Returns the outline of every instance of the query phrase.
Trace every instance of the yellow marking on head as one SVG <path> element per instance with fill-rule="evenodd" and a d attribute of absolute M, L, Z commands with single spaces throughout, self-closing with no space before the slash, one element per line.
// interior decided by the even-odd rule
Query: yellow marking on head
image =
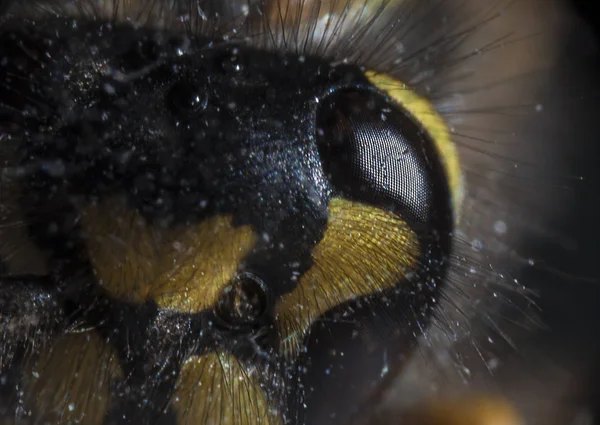
<path fill-rule="evenodd" d="M 65 424 L 100 425 L 104 423 L 104 419 L 110 403 L 110 388 L 113 381 L 121 378 L 122 374 L 118 360 L 111 346 L 103 341 L 97 333 L 89 333 L 64 336 L 41 354 L 39 358 L 26 369 L 24 387 L 27 408 L 32 410 L 35 423 L 41 422 L 61 425 Z"/>
<path fill-rule="evenodd" d="M 313 250 L 312 256 L 314 264 L 302 277 L 297 287 L 291 292 L 281 297 L 276 304 L 276 320 L 282 342 L 281 350 L 288 356 L 295 355 L 298 351 L 311 326 L 325 312 L 347 301 L 363 296 L 371 295 L 396 286 L 410 272 L 416 269 L 420 251 L 417 236 L 404 221 L 392 213 L 376 207 L 342 199 L 331 199 L 329 206 L 329 215 L 328 226 L 323 238 Z"/>
<path fill-rule="evenodd" d="M 449 186 L 455 218 L 458 222 L 464 195 L 464 181 L 460 166 L 459 156 L 455 145 L 452 140 L 448 127 L 443 119 L 427 100 L 418 95 L 415 91 L 388 75 L 369 71 L 364 74 L 374 86 L 388 95 L 397 102 L 415 118 L 432 138 L 445 170 Z"/>
<path fill-rule="evenodd" d="M 180 375 L 177 381 L 171 403 L 176 413 L 177 425 L 189 425 L 193 424 L 216 425 L 226 424 L 231 425 L 282 425 L 282 418 L 273 413 L 267 396 L 259 384 L 259 371 L 245 369 L 234 356 L 223 353 L 210 353 L 205 355 L 189 358 L 182 368 Z"/>
<path fill-rule="evenodd" d="M 250 226 L 234 226 L 230 216 L 214 216 L 196 224 L 165 227 L 150 224 L 140 214 L 133 210 L 122 200 L 111 199 L 97 205 L 83 207 L 82 212 L 83 229 L 91 261 L 100 284 L 110 295 L 120 300 L 137 303 L 153 300 L 161 307 L 184 312 L 198 312 L 212 307 L 235 274 L 241 261 L 254 246 L 257 239 Z"/>

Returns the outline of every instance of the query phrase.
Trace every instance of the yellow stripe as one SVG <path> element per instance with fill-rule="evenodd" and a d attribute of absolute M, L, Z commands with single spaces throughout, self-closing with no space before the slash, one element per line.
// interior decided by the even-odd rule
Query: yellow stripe
<path fill-rule="evenodd" d="M 62 338 L 41 354 L 37 361 L 32 364 L 25 374 L 24 392 L 26 396 L 26 407 L 32 411 L 35 423 L 40 422 L 60 425 L 65 424 L 100 425 L 104 423 L 104 418 L 110 403 L 110 388 L 113 381 L 121 378 L 122 373 L 116 356 L 111 346 L 104 342 L 101 337 L 93 332 L 83 334 L 69 335 Z"/>
<path fill-rule="evenodd" d="M 260 372 L 244 368 L 234 356 L 223 353 L 211 353 L 188 359 L 182 368 L 180 375 L 176 383 L 175 391 L 171 399 L 171 404 L 176 414 L 178 425 L 194 425 L 198 424 L 215 425 L 227 424 L 232 425 L 281 425 L 282 421 L 280 416 L 272 410 L 268 398 L 259 383 L 258 378 Z"/>
<path fill-rule="evenodd" d="M 417 236 L 404 221 L 392 213 L 361 203 L 336 198 L 330 201 L 328 227 L 322 240 L 313 250 L 312 256 L 314 264 L 302 277 L 297 287 L 278 301 L 276 307 L 276 320 L 282 342 L 281 350 L 288 356 L 295 356 L 313 323 L 324 313 L 337 306 L 355 298 L 373 294 L 394 287 L 410 272 L 415 270 L 420 252 Z"/>
<path fill-rule="evenodd" d="M 100 285 L 112 296 L 119 300 L 138 303 L 154 300 L 160 307 L 185 312 L 198 312 L 213 306 L 236 273 L 240 263 L 255 245 L 257 238 L 250 226 L 234 226 L 230 216 L 213 216 L 195 224 L 166 227 L 151 224 L 122 200 L 111 199 L 102 203 L 82 208 L 82 223 L 90 258 Z"/>

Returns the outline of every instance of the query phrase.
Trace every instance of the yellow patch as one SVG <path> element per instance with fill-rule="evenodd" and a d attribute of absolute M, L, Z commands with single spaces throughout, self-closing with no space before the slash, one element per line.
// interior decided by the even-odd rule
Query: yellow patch
<path fill-rule="evenodd" d="M 250 226 L 234 226 L 230 216 L 217 216 L 208 218 L 196 224 L 173 227 L 152 226 L 140 214 L 133 210 L 123 200 L 111 199 L 96 205 L 82 208 L 82 222 L 90 258 L 100 285 L 112 296 L 119 300 L 137 303 L 153 300 L 161 307 L 188 313 L 198 312 L 212 307 L 230 281 L 235 276 L 240 262 L 255 245 L 257 238 Z"/>
<path fill-rule="evenodd" d="M 396 423 L 400 423 L 408 425 L 523 425 L 524 421 L 512 405 L 502 398 L 477 395 L 477 394 L 449 399 L 433 399 L 405 411 L 398 416 L 391 413 L 382 418 L 381 422 L 389 423 L 389 418 L 395 416 Z M 381 423 L 375 420 L 376 425 Z"/>
<path fill-rule="evenodd" d="M 342 199 L 332 199 L 329 205 L 329 215 L 328 226 L 323 238 L 313 250 L 312 256 L 314 264 L 301 278 L 298 286 L 291 292 L 281 297 L 276 304 L 276 320 L 282 342 L 281 351 L 290 357 L 297 354 L 306 335 L 312 325 L 322 314 L 339 305 L 358 297 L 374 294 L 393 287 L 405 278 L 408 273 L 416 269 L 420 251 L 417 236 L 404 221 L 394 214 L 372 206 Z"/>
<path fill-rule="evenodd" d="M 464 181 L 460 166 L 459 156 L 455 145 L 452 140 L 448 127 L 443 119 L 427 100 L 405 85 L 386 74 L 382 74 L 371 71 L 366 71 L 365 75 L 373 85 L 390 96 L 414 117 L 416 121 L 422 125 L 434 142 L 435 146 L 445 170 L 451 194 L 455 220 L 459 220 L 461 207 L 464 197 Z"/>
<path fill-rule="evenodd" d="M 281 418 L 271 410 L 268 398 L 259 383 L 259 371 L 248 370 L 242 366 L 234 356 L 222 353 L 212 353 L 188 359 L 182 368 L 171 403 L 176 413 L 178 425 L 202 424 L 207 425 L 278 425 L 282 424 Z"/>
<path fill-rule="evenodd" d="M 41 355 L 26 372 L 24 392 L 27 396 L 25 406 L 33 412 L 34 422 L 58 424 L 100 425 L 104 423 L 105 415 L 109 407 L 111 381 L 121 378 L 122 373 L 116 356 L 111 346 L 103 341 L 100 336 L 93 333 L 70 335 L 63 337 L 45 351 Z"/>

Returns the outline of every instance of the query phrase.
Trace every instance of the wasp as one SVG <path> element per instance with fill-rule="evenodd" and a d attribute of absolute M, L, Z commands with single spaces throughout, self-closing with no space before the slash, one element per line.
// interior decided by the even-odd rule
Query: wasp
<path fill-rule="evenodd" d="M 480 152 L 481 132 L 509 125 L 499 106 L 486 105 L 482 98 L 504 99 L 520 89 L 486 60 L 508 45 L 524 46 L 505 34 L 505 4 L 486 8 L 476 2 L 393 0 L 184 1 L 106 0 L 38 0 L 24 4 L 2 2 L 0 77 L 0 121 L 2 173 L 0 208 L 0 305 L 2 390 L 0 412 L 7 422 L 62 424 L 386 424 L 523 423 L 523 417 L 503 396 L 463 390 L 434 396 L 428 354 L 471 375 L 471 359 L 458 366 L 462 345 L 478 352 L 482 369 L 492 371 L 498 362 L 479 341 L 494 344 L 490 329 L 476 326 L 491 311 L 529 301 L 526 286 L 497 270 L 514 266 L 503 244 L 514 243 L 512 227 L 526 213 L 509 202 L 513 188 L 499 177 L 518 162 L 507 160 L 504 142 Z M 519 74 L 538 72 L 556 59 L 553 36 L 535 40 L 539 61 L 525 60 Z M 509 119 L 511 129 L 524 122 L 518 152 L 533 155 L 539 147 L 524 144 L 531 136 L 527 116 Z M 496 338 L 511 342 L 496 321 L 490 320 Z M 499 86 L 478 77 L 479 71 L 494 77 Z M 512 26 L 525 18 L 515 12 Z M 529 112 L 534 114 L 544 107 L 536 103 Z M 520 96 L 535 98 L 532 88 Z M 529 2 L 512 7 L 527 11 Z"/>

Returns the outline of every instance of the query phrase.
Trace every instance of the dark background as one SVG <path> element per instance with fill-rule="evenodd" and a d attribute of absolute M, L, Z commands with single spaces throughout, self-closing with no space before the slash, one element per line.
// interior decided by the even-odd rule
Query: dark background
<path fill-rule="evenodd" d="M 597 0 L 571 0 L 570 2 L 580 17 L 587 21 L 589 25 L 593 28 L 596 34 L 600 34 L 600 13 L 598 12 L 599 4 Z"/>
<path fill-rule="evenodd" d="M 539 343 L 554 353 L 557 360 L 568 367 L 585 365 L 587 393 L 583 395 L 594 408 L 595 424 L 600 424 L 600 270 L 600 169 L 600 0 L 569 0 L 581 20 L 567 44 L 573 72 L 572 78 L 575 95 L 581 94 L 581 103 L 572 111 L 564 111 L 576 114 L 577 128 L 569 130 L 572 137 L 564 143 L 572 143 L 572 151 L 569 158 L 570 175 L 584 178 L 572 184 L 571 204 L 566 215 L 556 224 L 561 234 L 567 235 L 568 242 L 559 250 L 554 247 L 540 247 L 547 262 L 552 265 L 552 269 L 532 271 L 538 275 L 535 280 L 539 282 L 540 300 L 545 322 L 549 330 Z"/>

